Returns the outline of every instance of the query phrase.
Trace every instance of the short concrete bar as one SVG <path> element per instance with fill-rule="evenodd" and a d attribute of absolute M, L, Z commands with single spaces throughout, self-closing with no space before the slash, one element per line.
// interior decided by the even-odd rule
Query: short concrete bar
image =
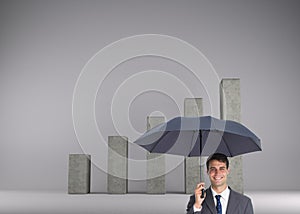
<path fill-rule="evenodd" d="M 241 122 L 241 107 L 240 84 L 240 79 L 222 79 L 220 86 L 220 91 L 221 119 L 228 120 L 232 120 L 237 122 Z M 243 172 L 243 160 L 241 156 L 230 158 L 229 157 L 231 171 L 228 177 L 228 184 L 235 190 L 241 193 L 245 192 L 244 191 Z"/>
<path fill-rule="evenodd" d="M 126 194 L 128 191 L 128 141 L 127 137 L 119 136 L 109 136 L 108 139 L 108 161 L 107 188 L 107 192 L 111 194 Z"/>
<path fill-rule="evenodd" d="M 82 154 L 69 154 L 69 161 L 68 182 L 68 193 L 71 194 L 85 194 L 90 192 L 90 183 L 91 161 L 91 157 L 90 155 Z"/>
<path fill-rule="evenodd" d="M 196 186 L 201 180 L 204 181 L 204 165 L 202 164 L 204 160 L 202 157 L 186 157 L 185 160 L 185 193 L 188 194 L 193 194 Z M 184 116 L 187 117 L 198 117 L 203 115 L 203 107 L 202 98 L 185 98 L 184 103 Z"/>
<path fill-rule="evenodd" d="M 147 153 L 147 193 L 150 194 L 164 194 L 166 193 L 165 182 L 165 156 L 162 154 L 151 153 Z M 156 126 L 164 122 L 165 122 L 165 118 L 160 116 L 151 116 L 147 117 L 147 130 L 151 129 Z"/>

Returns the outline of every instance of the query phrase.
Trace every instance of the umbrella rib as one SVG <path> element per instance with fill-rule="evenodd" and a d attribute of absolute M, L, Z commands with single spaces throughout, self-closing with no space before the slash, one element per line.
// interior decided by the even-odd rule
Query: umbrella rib
<path fill-rule="evenodd" d="M 232 154 L 227 144 L 227 139 L 226 141 L 225 136 L 223 139 L 226 147 L 231 157 L 232 157 Z M 224 135 L 224 132 L 223 133 Z"/>
<path fill-rule="evenodd" d="M 253 138 L 249 137 L 247 138 L 250 139 L 253 143 L 254 141 L 254 145 L 260 150 L 258 151 L 262 151 L 261 145 L 260 147 L 256 142 L 255 142 Z"/>
<path fill-rule="evenodd" d="M 156 141 L 158 142 L 166 136 L 170 131 L 166 131 L 159 139 L 160 140 Z M 149 150 L 150 153 L 155 149 L 158 144 L 159 143 L 156 143 L 152 149 L 151 150 L 150 152 Z"/>
<path fill-rule="evenodd" d="M 188 156 L 190 156 L 192 152 L 194 147 L 196 144 L 196 142 L 198 135 L 197 136 L 196 133 L 198 134 L 199 132 L 200 131 L 195 131 L 194 129 L 193 134 L 192 141 L 190 143 L 190 147 L 189 151 Z M 193 147 L 193 142 L 195 142 L 194 146 Z M 196 140 L 195 138 L 195 134 L 196 136 Z"/>

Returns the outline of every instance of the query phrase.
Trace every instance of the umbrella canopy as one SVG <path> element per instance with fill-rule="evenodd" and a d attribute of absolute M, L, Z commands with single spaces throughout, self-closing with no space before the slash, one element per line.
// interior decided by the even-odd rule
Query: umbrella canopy
<path fill-rule="evenodd" d="M 205 116 L 203 117 L 178 117 L 159 125 L 148 131 L 134 142 L 152 153 L 159 153 L 172 154 L 186 156 L 208 156 L 216 152 L 222 153 L 230 157 L 261 150 L 261 145 L 260 140 L 256 135 L 243 125 L 234 121 L 217 119 L 210 116 Z"/>

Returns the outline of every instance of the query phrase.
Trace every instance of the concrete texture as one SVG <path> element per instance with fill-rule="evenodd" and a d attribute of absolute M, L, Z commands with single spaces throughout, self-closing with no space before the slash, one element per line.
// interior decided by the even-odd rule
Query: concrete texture
<path fill-rule="evenodd" d="M 241 122 L 241 107 L 240 84 L 240 79 L 222 79 L 220 86 L 220 93 L 221 103 L 220 101 L 221 109 L 221 119 L 232 120 L 237 122 Z M 243 167 L 243 160 L 241 155 L 237 157 L 229 158 L 231 171 L 228 177 L 228 184 L 235 190 L 243 194 L 244 190 Z"/>
<path fill-rule="evenodd" d="M 147 193 L 150 194 L 164 194 L 166 193 L 165 184 L 165 157 L 163 154 L 147 153 Z M 164 117 L 156 116 L 147 117 L 147 130 L 148 130 L 166 121 Z"/>
<path fill-rule="evenodd" d="M 185 160 L 185 193 L 187 194 L 191 194 L 193 193 L 196 186 L 202 179 L 203 182 L 204 176 L 204 172 L 205 168 L 199 163 L 203 163 L 203 158 L 197 157 L 186 157 Z M 187 117 L 198 117 L 203 115 L 203 107 L 202 98 L 185 98 L 184 103 L 184 116 Z"/>
<path fill-rule="evenodd" d="M 71 194 L 85 194 L 90 192 L 91 162 L 91 157 L 90 155 L 82 154 L 70 154 L 69 157 L 69 162 L 68 183 L 68 193 Z"/>
<path fill-rule="evenodd" d="M 185 193 L 188 194 L 193 194 L 196 186 L 201 180 L 200 169 L 200 158 L 198 157 L 186 157 L 185 160 Z M 201 170 L 202 172 L 202 169 Z"/>
<path fill-rule="evenodd" d="M 108 139 L 108 163 L 107 186 L 107 192 L 111 194 L 126 194 L 128 189 L 128 154 L 128 140 L 126 137 L 118 136 L 109 136 Z"/>

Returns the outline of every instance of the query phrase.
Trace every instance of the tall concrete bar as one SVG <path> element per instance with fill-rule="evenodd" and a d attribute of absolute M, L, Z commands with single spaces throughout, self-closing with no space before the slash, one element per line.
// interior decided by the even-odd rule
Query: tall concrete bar
<path fill-rule="evenodd" d="M 202 157 L 186 157 L 185 160 L 185 193 L 188 194 L 193 194 L 196 186 L 200 181 L 200 180 L 204 181 L 204 170 L 205 170 L 202 163 L 204 163 L 204 158 Z M 198 117 L 203 115 L 203 105 L 202 98 L 185 98 L 184 103 L 184 116 L 187 117 Z"/>
<path fill-rule="evenodd" d="M 232 120 L 237 122 L 241 122 L 241 107 L 240 84 L 240 79 L 222 79 L 220 86 L 220 91 L 221 119 Z M 241 156 L 230 158 L 229 157 L 231 171 L 228 177 L 228 184 L 235 190 L 241 193 L 245 192 L 244 191 L 243 178 L 243 160 Z"/>
<path fill-rule="evenodd" d="M 68 181 L 68 193 L 71 194 L 85 194 L 90 192 L 90 182 L 91 162 L 91 157 L 90 155 L 82 154 L 69 154 L 69 160 Z"/>
<path fill-rule="evenodd" d="M 126 194 L 128 191 L 128 141 L 127 137 L 121 136 L 109 136 L 108 139 L 108 163 L 107 186 L 107 192 L 111 194 Z"/>
<path fill-rule="evenodd" d="M 163 154 L 147 153 L 147 193 L 150 194 L 164 194 L 166 193 L 165 184 L 165 157 Z M 151 116 L 147 117 L 147 130 L 148 130 L 164 122 L 165 122 L 165 118 L 160 116 Z"/>

